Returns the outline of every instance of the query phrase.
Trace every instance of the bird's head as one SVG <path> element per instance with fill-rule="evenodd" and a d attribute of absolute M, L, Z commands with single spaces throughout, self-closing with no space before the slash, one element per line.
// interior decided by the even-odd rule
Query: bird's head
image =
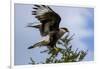
<path fill-rule="evenodd" d="M 66 28 L 64 27 L 60 29 L 65 33 L 70 31 Z"/>

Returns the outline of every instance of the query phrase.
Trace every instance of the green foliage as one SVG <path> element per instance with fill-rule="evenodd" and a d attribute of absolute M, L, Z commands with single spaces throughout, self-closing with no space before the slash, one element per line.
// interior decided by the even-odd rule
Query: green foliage
<path fill-rule="evenodd" d="M 30 57 L 31 63 L 28 64 L 38 64 L 43 63 L 41 64 L 52 63 L 61 63 L 74 62 L 78 62 L 83 60 L 87 53 L 87 51 L 82 51 L 84 50 L 78 51 L 78 48 L 75 50 L 72 49 L 72 46 L 70 42 L 71 42 L 73 36 L 69 37 L 69 35 L 66 35 L 66 36 L 60 39 L 59 40 L 56 44 L 53 49 L 50 49 L 42 51 L 41 54 L 46 52 L 46 54 L 47 52 L 49 56 L 50 57 L 46 58 L 47 59 L 43 62 L 38 63 L 36 62 L 31 58 Z M 58 60 L 57 58 L 59 55 L 60 53 L 60 57 Z"/>

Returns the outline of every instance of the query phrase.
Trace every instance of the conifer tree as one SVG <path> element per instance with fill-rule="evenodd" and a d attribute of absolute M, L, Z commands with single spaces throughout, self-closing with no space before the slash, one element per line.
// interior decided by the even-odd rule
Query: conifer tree
<path fill-rule="evenodd" d="M 47 57 L 45 61 L 43 62 L 38 63 L 35 61 L 33 60 L 35 59 L 30 58 L 31 62 L 28 64 L 40 64 L 53 63 L 62 63 L 73 62 L 77 62 L 82 61 L 87 54 L 87 51 L 81 50 L 82 51 L 78 51 L 78 47 L 76 50 L 73 50 L 71 42 L 73 36 L 68 37 L 70 36 L 68 35 L 66 35 L 66 36 L 58 40 L 56 44 L 53 49 L 50 49 L 42 51 L 41 54 L 45 53 L 49 53 L 47 54 L 51 56 Z M 57 59 L 57 58 L 59 55 L 60 53 L 60 59 Z"/>

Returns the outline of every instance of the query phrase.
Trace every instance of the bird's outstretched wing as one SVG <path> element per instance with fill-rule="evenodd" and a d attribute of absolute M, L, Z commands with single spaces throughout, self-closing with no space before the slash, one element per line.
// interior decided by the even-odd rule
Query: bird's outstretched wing
<path fill-rule="evenodd" d="M 33 9 L 35 10 L 33 12 L 32 10 L 32 15 L 36 15 L 34 16 L 40 21 L 41 25 L 41 31 L 42 29 L 41 35 L 43 36 L 47 35 L 50 31 L 59 29 L 59 24 L 61 20 L 60 16 L 52 10 L 49 6 L 41 5 L 34 5 Z"/>

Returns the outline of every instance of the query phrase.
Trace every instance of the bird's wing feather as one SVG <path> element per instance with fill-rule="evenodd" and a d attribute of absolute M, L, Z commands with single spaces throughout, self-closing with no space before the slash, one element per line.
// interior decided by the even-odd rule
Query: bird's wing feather
<path fill-rule="evenodd" d="M 34 23 L 30 23 L 26 26 L 28 27 L 35 28 L 39 29 L 41 25 L 42 24 L 34 25 Z"/>
<path fill-rule="evenodd" d="M 59 24 L 61 19 L 59 15 L 52 10 L 49 6 L 41 5 L 34 5 L 33 9 L 35 10 L 33 12 L 32 10 L 32 15 L 36 15 L 35 16 L 40 22 L 41 24 L 42 22 L 42 28 L 44 33 L 50 31 L 55 30 L 59 28 Z M 48 23 L 50 25 L 44 25 Z M 49 27 L 46 27 L 47 26 Z M 46 29 L 45 30 L 45 28 L 46 28 Z"/>
<path fill-rule="evenodd" d="M 32 23 L 30 23 L 26 26 L 29 27 L 39 29 L 40 33 L 42 36 L 46 36 L 47 35 L 49 31 L 47 30 L 49 30 L 48 26 L 49 27 L 48 23 L 46 24 L 41 24 L 35 25 Z M 45 32 L 44 30 L 45 27 Z M 44 25 L 44 26 L 43 27 L 43 25 Z"/>

